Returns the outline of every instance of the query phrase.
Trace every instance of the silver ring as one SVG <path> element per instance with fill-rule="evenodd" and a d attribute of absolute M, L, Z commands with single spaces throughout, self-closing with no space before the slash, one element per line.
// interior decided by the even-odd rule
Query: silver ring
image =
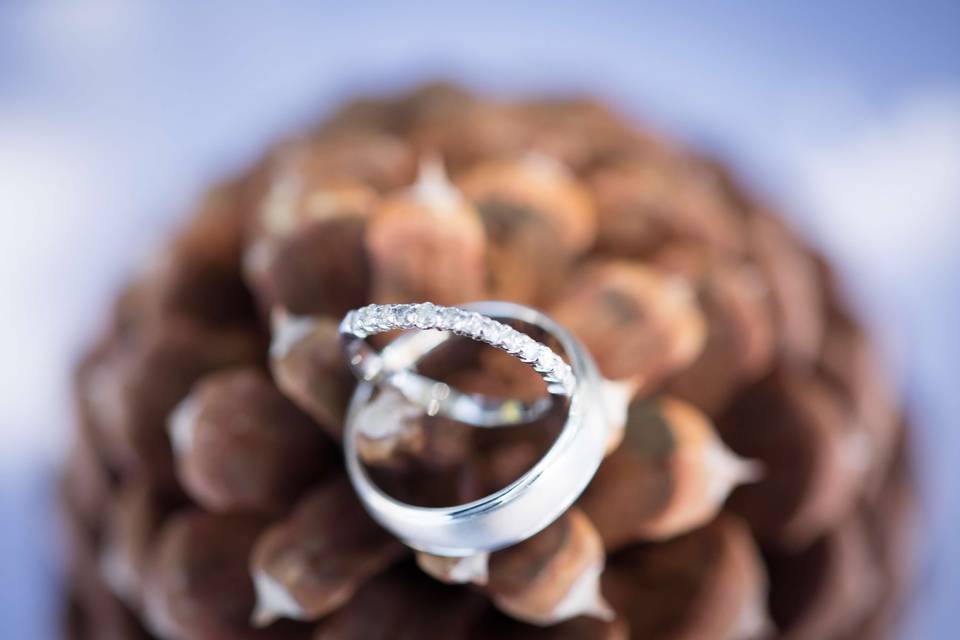
<path fill-rule="evenodd" d="M 350 363 L 364 375 L 352 398 L 346 419 L 344 445 L 347 470 L 354 487 L 371 516 L 410 547 L 438 556 L 462 557 L 513 545 L 539 532 L 565 512 L 590 482 L 603 458 L 608 438 L 608 424 L 600 377 L 592 358 L 574 337 L 542 313 L 520 305 L 503 302 L 486 302 L 469 304 L 461 312 L 482 318 L 479 325 L 471 319 L 471 326 L 449 325 L 427 313 L 413 317 L 415 328 L 444 328 L 443 332 L 421 332 L 402 335 L 380 352 L 380 363 L 363 355 Z M 544 377 L 552 394 L 565 397 L 568 416 L 556 440 L 541 460 L 514 482 L 482 499 L 450 507 L 420 507 L 397 501 L 374 484 L 360 460 L 357 448 L 357 414 L 371 399 L 384 372 L 404 362 L 414 364 L 430 350 L 451 337 L 450 331 L 499 346 L 528 362 Z M 397 318 L 361 310 L 347 315 L 340 330 L 346 337 L 347 354 L 360 354 L 356 341 L 387 326 L 398 329 Z M 554 338 L 570 362 L 566 364 L 555 352 L 495 319 L 514 320 L 542 329 Z M 526 352 L 514 350 L 515 339 L 505 345 L 497 333 L 504 327 L 521 335 L 520 341 L 528 345 L 526 338 L 538 346 L 538 357 L 531 361 L 532 349 Z M 398 320 L 409 325 L 410 316 Z M 410 311 L 410 305 L 399 305 L 403 309 Z"/>
<path fill-rule="evenodd" d="M 544 415 L 554 403 L 549 396 L 529 403 L 516 399 L 502 399 L 462 392 L 444 383 L 422 376 L 414 370 L 418 360 L 447 340 L 451 333 L 484 342 L 507 352 L 533 367 L 546 380 L 548 392 L 554 396 L 569 396 L 575 383 L 572 369 L 549 348 L 510 326 L 477 312 L 454 307 L 441 307 L 428 302 L 419 304 L 370 305 L 348 313 L 341 322 L 340 332 L 348 362 L 359 379 L 379 386 L 388 385 L 398 390 L 410 401 L 426 410 L 429 415 L 441 415 L 473 426 L 496 427 L 530 422 Z M 420 332 L 417 336 L 378 353 L 364 339 L 369 336 L 398 329 L 433 329 L 450 333 Z"/>

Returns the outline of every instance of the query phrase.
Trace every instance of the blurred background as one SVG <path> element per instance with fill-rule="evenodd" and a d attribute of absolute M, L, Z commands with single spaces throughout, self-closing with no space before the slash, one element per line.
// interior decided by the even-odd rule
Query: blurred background
<path fill-rule="evenodd" d="M 252 161 L 268 142 L 315 117 L 348 95 L 398 90 L 423 80 L 446 78 L 499 94 L 592 92 L 610 100 L 622 110 L 730 161 L 756 188 L 790 212 L 795 223 L 842 268 L 864 312 L 883 340 L 918 426 L 917 466 L 925 500 L 920 585 L 901 635 L 907 639 L 951 636 L 960 594 L 960 424 L 960 365 L 960 3 L 948 0 L 845 3 L 538 2 L 459 5 L 432 3 L 333 3 L 139 2 L 112 0 L 95 2 L 1 2 L 0 11 L 0 321 L 0 638 L 56 638 L 57 540 L 51 496 L 58 462 L 70 430 L 69 369 L 121 283 L 186 211 L 205 184 Z"/>

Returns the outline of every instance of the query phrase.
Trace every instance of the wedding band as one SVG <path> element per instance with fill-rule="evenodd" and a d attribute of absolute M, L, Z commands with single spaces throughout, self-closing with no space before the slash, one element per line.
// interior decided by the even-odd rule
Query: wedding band
<path fill-rule="evenodd" d="M 429 415 L 441 415 L 473 426 L 496 427 L 529 422 L 541 417 L 554 404 L 549 396 L 529 403 L 515 399 L 502 399 L 462 392 L 444 383 L 425 377 L 414 371 L 415 363 L 428 351 L 442 344 L 451 333 L 489 344 L 507 352 L 533 367 L 546 380 L 548 392 L 555 396 L 568 396 L 575 383 L 572 369 L 548 347 L 507 325 L 477 312 L 459 308 L 428 304 L 370 305 L 348 313 L 340 324 L 340 331 L 348 362 L 358 378 L 378 386 L 388 385 L 397 389 L 410 401 L 424 408 Z M 406 348 L 396 346 L 377 353 L 364 339 L 368 336 L 399 329 L 421 329 L 416 338 L 402 343 Z M 448 333 L 425 332 L 432 329 Z"/>
<path fill-rule="evenodd" d="M 529 538 L 553 522 L 568 509 L 589 483 L 603 458 L 608 438 L 608 424 L 598 371 L 588 352 L 573 336 L 542 313 L 520 305 L 503 302 L 486 302 L 469 304 L 462 311 L 470 317 L 470 328 L 425 314 L 413 317 L 413 327 L 445 328 L 432 339 L 423 338 L 426 332 L 403 334 L 382 351 L 379 362 L 358 358 L 351 366 L 368 373 L 354 392 L 346 418 L 344 445 L 347 470 L 357 494 L 372 517 L 410 547 L 439 556 L 462 557 L 503 548 Z M 371 401 L 384 367 L 405 361 L 415 363 L 437 345 L 450 338 L 451 332 L 498 345 L 529 363 L 543 376 L 554 395 L 562 398 L 567 407 L 566 419 L 555 442 L 541 459 L 517 480 L 484 498 L 452 507 L 422 507 L 404 503 L 388 495 L 373 483 L 359 457 L 357 415 Z M 497 320 L 512 320 L 541 329 L 555 339 L 570 364 L 565 363 L 557 354 L 537 342 L 537 359 L 531 359 L 533 351 L 516 350 L 513 338 L 504 347 L 500 335 L 482 330 L 486 327 L 506 327 L 521 335 L 522 344 L 529 344 L 521 333 Z M 361 311 L 346 316 L 341 331 L 356 338 L 399 324 L 411 325 L 410 316 L 389 319 L 379 312 Z M 353 341 L 349 353 L 359 353 Z M 410 310 L 405 304 L 399 311 Z"/>

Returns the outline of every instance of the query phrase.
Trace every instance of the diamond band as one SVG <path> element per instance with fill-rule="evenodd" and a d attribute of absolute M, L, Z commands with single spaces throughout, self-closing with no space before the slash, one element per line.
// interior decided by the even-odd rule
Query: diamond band
<path fill-rule="evenodd" d="M 548 384 L 559 385 L 564 395 L 572 395 L 576 382 L 572 369 L 563 359 L 547 346 L 508 325 L 480 313 L 454 307 L 444 307 L 427 302 L 415 304 L 372 304 L 349 312 L 344 318 L 340 326 L 340 332 L 361 339 L 380 333 L 396 330 L 408 330 L 412 329 L 449 331 L 457 335 L 488 344 L 513 355 L 523 362 L 532 366 Z"/>

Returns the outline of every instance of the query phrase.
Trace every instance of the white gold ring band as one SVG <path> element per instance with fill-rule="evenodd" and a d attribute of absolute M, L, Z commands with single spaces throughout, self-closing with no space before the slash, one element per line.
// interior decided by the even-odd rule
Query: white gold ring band
<path fill-rule="evenodd" d="M 567 368 L 561 367 L 550 357 L 531 361 L 547 382 L 557 401 L 561 396 L 569 408 L 561 432 L 542 459 L 514 482 L 479 500 L 449 507 L 422 507 L 403 503 L 383 492 L 370 478 L 358 454 L 358 413 L 372 397 L 385 365 L 405 362 L 413 365 L 433 348 L 451 337 L 450 330 L 478 340 L 478 332 L 461 330 L 455 325 L 442 332 L 418 332 L 401 335 L 379 354 L 381 362 L 372 367 L 363 357 L 352 363 L 355 369 L 366 372 L 352 399 L 346 420 L 344 443 L 347 470 L 358 495 L 371 516 L 410 547 L 436 555 L 458 557 L 499 549 L 529 538 L 557 519 L 579 496 L 594 475 L 604 455 L 608 436 L 608 422 L 601 393 L 600 377 L 591 356 L 573 336 L 542 313 L 520 305 L 503 302 L 485 302 L 466 305 L 464 311 L 472 318 L 481 315 L 479 339 L 484 340 L 482 328 L 490 326 L 485 320 L 513 320 L 544 330 L 556 340 L 570 363 L 549 352 Z M 352 339 L 399 325 L 376 314 L 350 313 L 340 329 L 347 337 L 345 343 L 348 355 L 359 353 Z M 427 322 L 429 316 L 411 324 L 416 328 L 447 328 L 446 322 Z M 404 319 L 405 326 L 410 326 L 409 318 Z"/>

